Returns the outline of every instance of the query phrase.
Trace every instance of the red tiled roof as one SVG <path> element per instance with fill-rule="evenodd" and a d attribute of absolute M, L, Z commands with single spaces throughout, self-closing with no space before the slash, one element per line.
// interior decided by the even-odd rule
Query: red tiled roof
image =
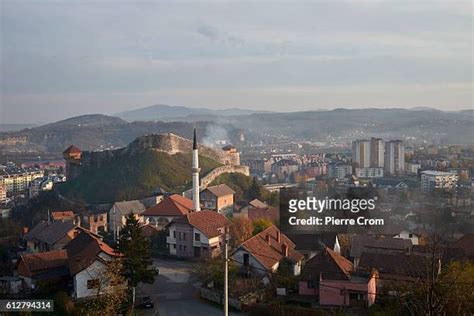
<path fill-rule="evenodd" d="M 216 196 L 219 197 L 227 195 L 235 194 L 235 191 L 225 184 L 219 184 L 221 185 L 211 186 L 204 189 L 209 191 Z"/>
<path fill-rule="evenodd" d="M 76 153 L 81 153 L 81 150 L 77 147 L 73 145 L 72 145 L 68 147 L 63 153 L 67 154 Z"/>
<path fill-rule="evenodd" d="M 67 254 L 66 250 L 62 249 L 60 250 L 55 250 L 46 252 L 26 254 L 21 255 L 18 270 L 19 275 L 30 277 L 37 273 L 43 272 L 49 270 L 67 266 Z"/>
<path fill-rule="evenodd" d="M 178 219 L 174 220 L 174 222 L 185 222 L 191 225 L 200 231 L 209 238 L 212 238 L 220 235 L 223 233 L 218 229 L 229 226 L 230 224 L 229 220 L 223 215 L 214 211 L 206 210 L 201 211 L 189 213 L 182 217 Z"/>
<path fill-rule="evenodd" d="M 287 236 L 280 232 L 280 242 L 277 241 L 277 234 L 279 230 L 274 224 L 263 231 L 252 237 L 243 243 L 241 246 L 242 247 L 253 255 L 266 269 L 271 270 L 274 265 L 282 260 L 285 257 L 282 251 L 282 247 L 285 243 L 288 248 L 288 258 L 294 262 L 298 262 L 303 259 L 303 255 L 294 249 L 295 245 Z M 267 240 L 267 236 L 269 236 L 269 243 Z"/>
<path fill-rule="evenodd" d="M 55 211 L 51 213 L 53 219 L 56 220 L 61 220 L 65 218 L 69 218 L 74 217 L 74 213 L 71 211 Z"/>
<path fill-rule="evenodd" d="M 65 248 L 67 250 L 68 256 L 69 269 L 72 275 L 76 274 L 92 264 L 97 258 L 98 260 L 98 255 L 103 252 L 110 256 L 115 257 L 121 256 L 113 250 L 113 249 L 98 238 L 92 234 L 86 231 L 81 231 L 79 235 L 68 244 Z"/>
<path fill-rule="evenodd" d="M 149 216 L 181 216 L 186 214 L 192 211 L 193 207 L 193 201 L 187 198 L 177 194 L 174 194 L 165 198 L 158 204 L 146 210 L 142 215 Z"/>
<path fill-rule="evenodd" d="M 353 269 L 352 263 L 344 257 L 330 249 L 329 247 L 325 247 L 324 251 L 323 251 L 310 259 L 306 263 L 301 274 L 302 280 L 314 280 L 319 282 L 320 278 L 332 280 L 348 280 Z"/>
<path fill-rule="evenodd" d="M 153 235 L 159 231 L 155 226 L 148 224 L 141 227 L 141 229 L 142 233 L 144 237 L 149 238 L 153 236 Z"/>

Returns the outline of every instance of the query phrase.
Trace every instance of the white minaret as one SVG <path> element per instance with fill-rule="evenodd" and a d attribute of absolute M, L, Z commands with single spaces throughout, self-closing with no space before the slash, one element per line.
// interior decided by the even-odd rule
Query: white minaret
<path fill-rule="evenodd" d="M 199 166 L 198 155 L 198 149 L 196 132 L 196 128 L 194 128 L 193 147 L 192 171 L 193 189 L 193 207 L 194 211 L 200 211 L 200 200 L 199 196 L 200 192 L 199 175 L 200 170 Z"/>

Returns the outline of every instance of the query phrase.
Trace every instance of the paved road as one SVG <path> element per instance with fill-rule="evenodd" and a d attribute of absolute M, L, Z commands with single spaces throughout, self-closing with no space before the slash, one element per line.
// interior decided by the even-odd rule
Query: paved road
<path fill-rule="evenodd" d="M 199 292 L 200 282 L 191 276 L 192 268 L 192 263 L 186 261 L 154 259 L 154 265 L 159 268 L 160 274 L 152 285 L 144 284 L 140 284 L 136 294 L 144 294 L 151 297 L 159 311 L 159 316 L 204 316 L 223 315 L 223 308 L 212 304 L 199 298 Z M 231 315 L 236 315 L 243 316 L 243 313 L 231 313 Z M 146 314 L 153 315 L 153 311 L 147 311 Z"/>

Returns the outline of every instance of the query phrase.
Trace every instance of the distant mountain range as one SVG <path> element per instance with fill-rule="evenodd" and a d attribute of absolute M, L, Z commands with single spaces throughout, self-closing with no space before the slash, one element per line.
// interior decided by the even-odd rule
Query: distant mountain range
<path fill-rule="evenodd" d="M 121 112 L 114 115 L 128 121 L 194 121 L 212 117 L 246 115 L 256 113 L 269 113 L 266 111 L 258 111 L 235 108 L 223 109 L 216 110 L 204 108 L 194 108 L 182 106 L 174 106 L 160 104 L 138 109 L 122 112 Z"/>
<path fill-rule="evenodd" d="M 387 139 L 405 139 L 420 143 L 427 142 L 458 144 L 474 144 L 474 110 L 447 112 L 428 108 L 404 109 L 342 109 L 284 113 L 280 112 L 255 112 L 244 110 L 222 110 L 192 109 L 184 107 L 155 106 L 147 108 L 123 113 L 122 118 L 97 114 L 79 116 L 46 125 L 8 132 L 0 132 L 0 154 L 28 152 L 33 153 L 59 153 L 72 143 L 84 150 L 100 150 L 125 146 L 137 137 L 147 134 L 171 132 L 190 139 L 194 125 L 198 128 L 201 141 L 210 138 L 238 142 L 238 133 L 245 133 L 247 139 L 268 141 L 269 135 L 299 141 L 304 140 L 340 143 L 348 142 L 354 139 L 375 136 Z M 150 121 L 138 121 L 128 122 L 132 117 L 149 113 L 148 118 L 155 117 Z M 176 115 L 188 115 L 172 121 L 171 117 Z M 159 116 L 163 120 L 156 121 Z"/>

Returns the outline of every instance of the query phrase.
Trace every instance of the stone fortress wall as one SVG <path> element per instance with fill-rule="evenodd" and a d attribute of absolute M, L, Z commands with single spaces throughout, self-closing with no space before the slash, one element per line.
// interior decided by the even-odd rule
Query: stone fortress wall
<path fill-rule="evenodd" d="M 174 154 L 191 152 L 193 144 L 191 140 L 184 138 L 172 133 L 166 133 L 162 134 L 157 134 L 145 135 L 136 139 L 126 147 L 114 150 L 109 150 L 97 152 L 86 151 L 82 152 L 80 160 L 71 158 L 67 160 L 67 173 L 68 179 L 73 179 L 89 168 L 96 167 L 100 168 L 115 157 L 126 154 L 139 153 L 149 149 L 174 155 Z M 199 154 L 212 159 L 224 165 L 223 167 L 228 167 L 215 172 L 211 171 L 209 179 L 215 174 L 224 170 L 230 170 L 232 166 L 240 166 L 240 156 L 238 152 L 234 150 L 224 150 L 211 148 L 203 145 L 199 145 Z M 246 167 L 239 168 L 235 168 L 239 170 Z"/>

